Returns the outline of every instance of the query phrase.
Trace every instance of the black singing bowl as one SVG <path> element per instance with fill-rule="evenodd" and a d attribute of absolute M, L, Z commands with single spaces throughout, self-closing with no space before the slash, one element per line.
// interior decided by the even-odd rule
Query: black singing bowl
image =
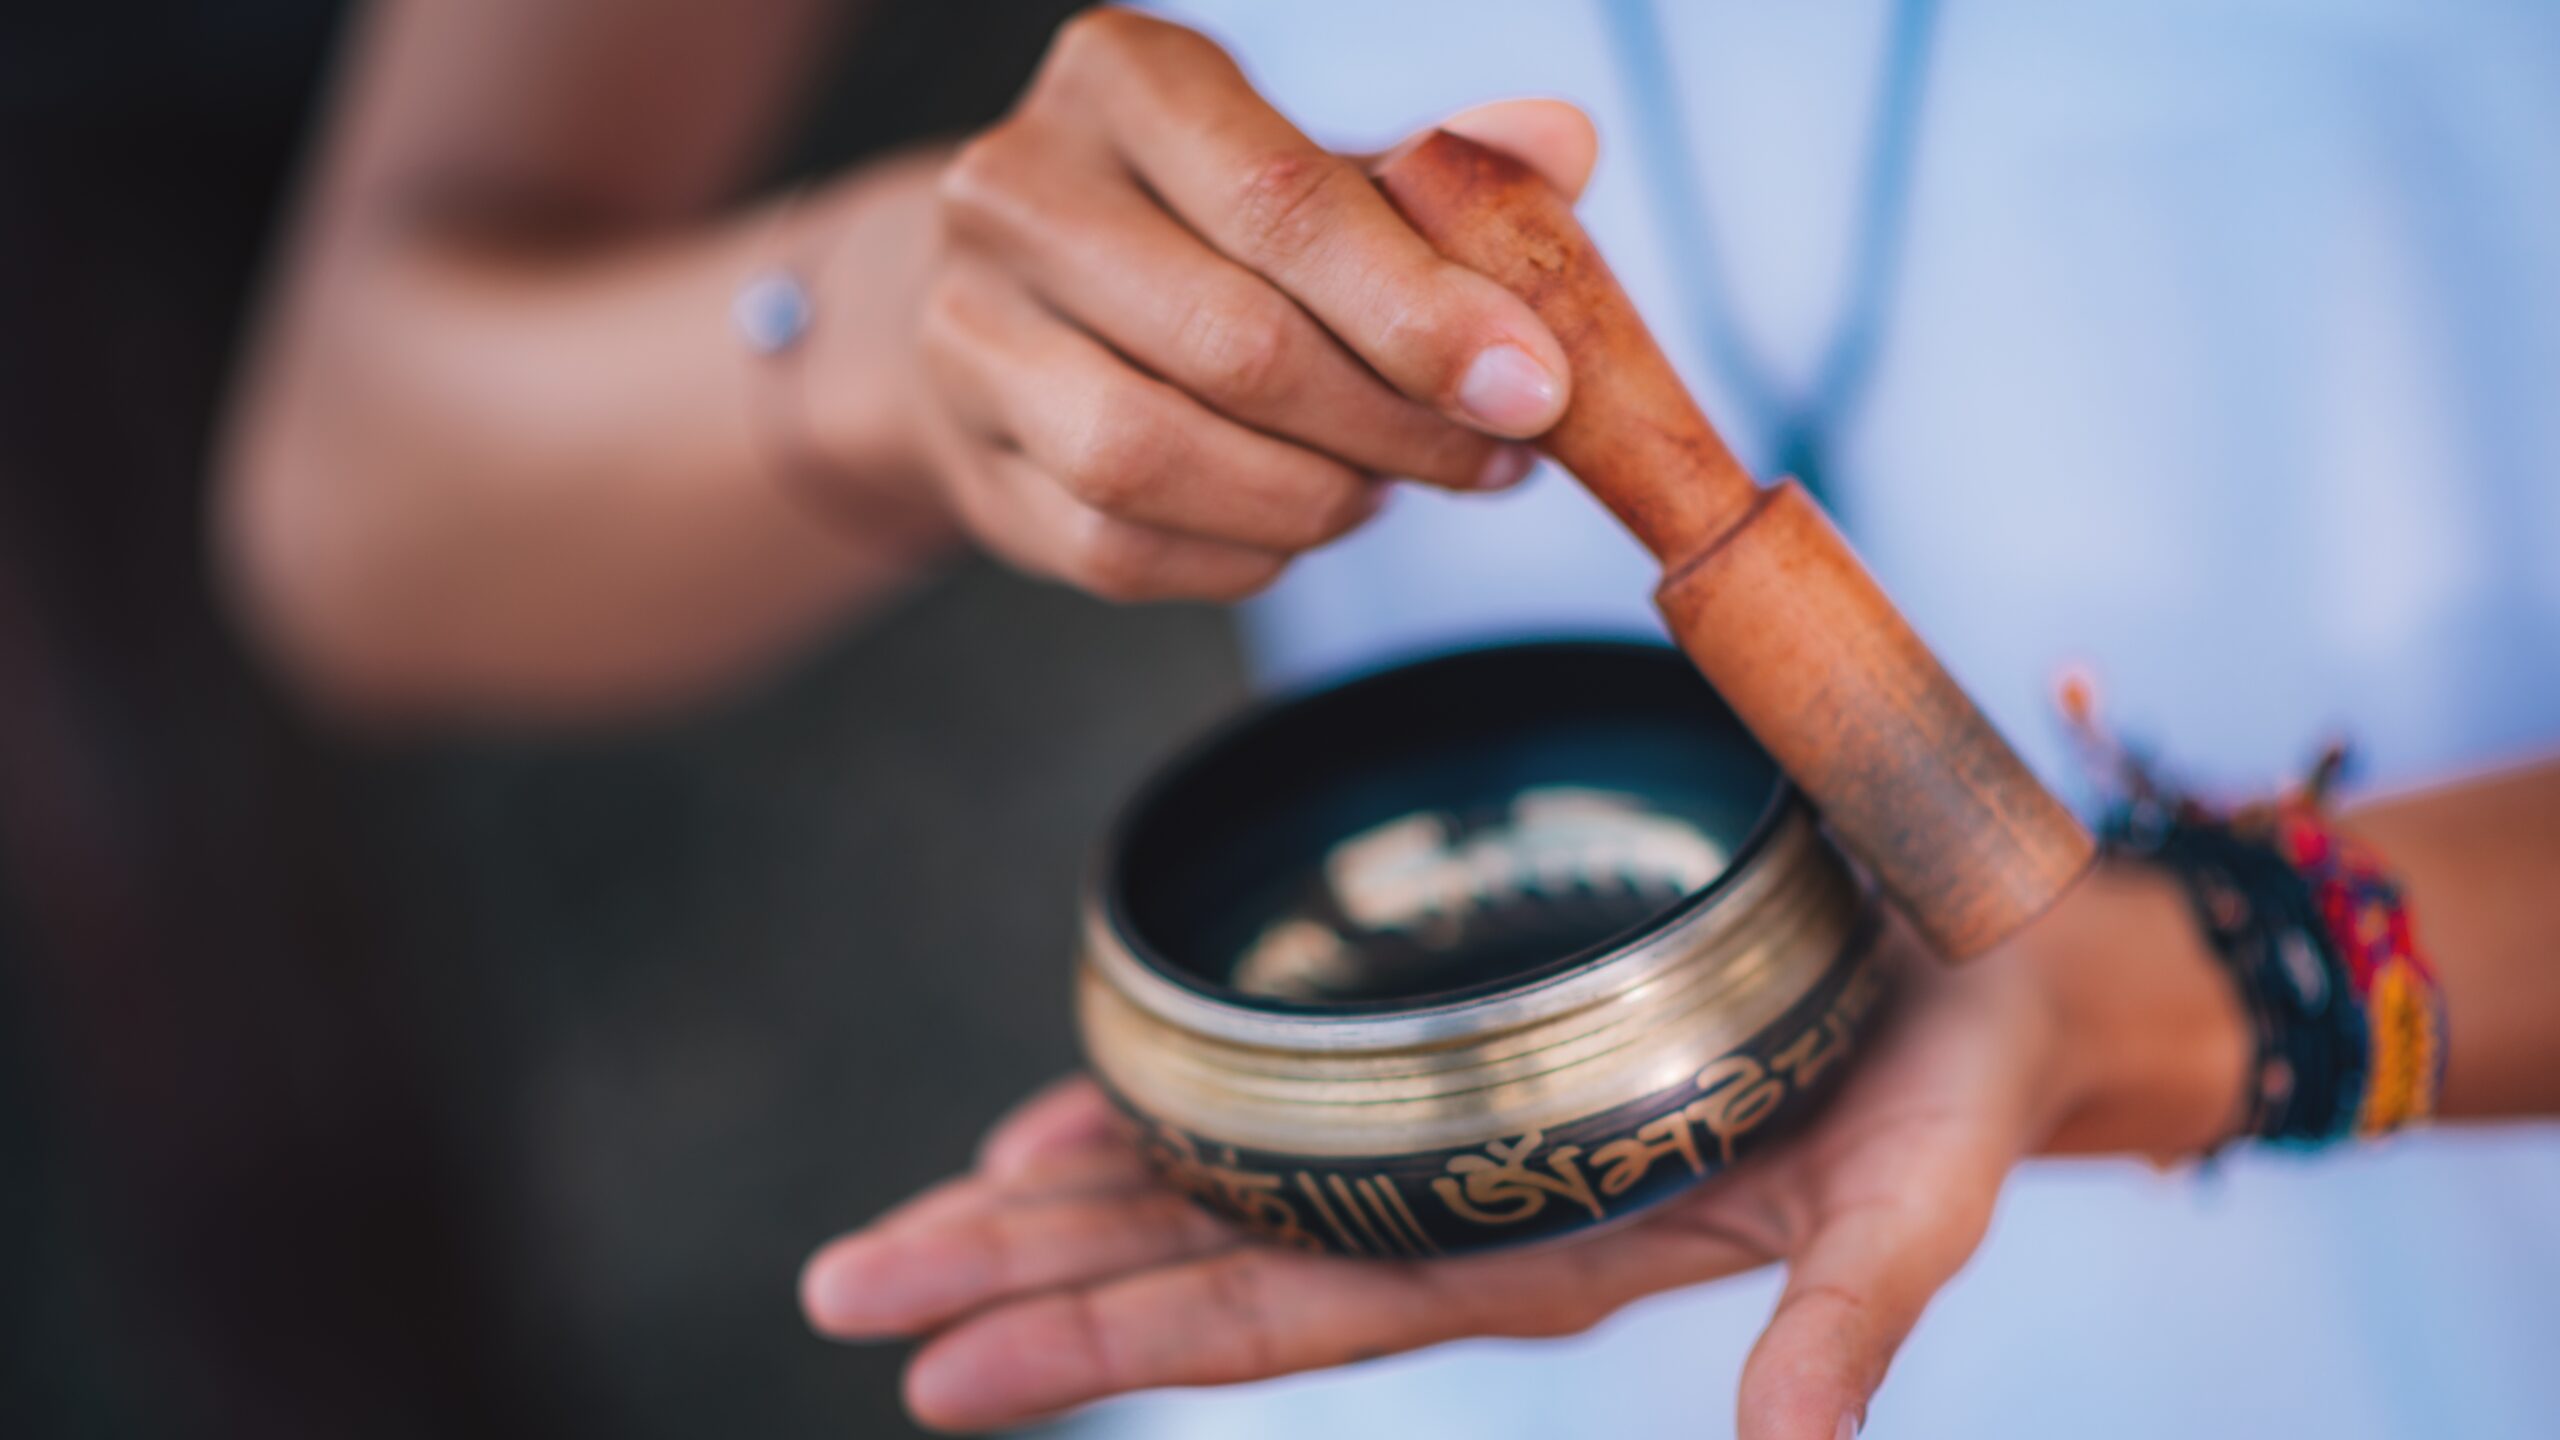
<path fill-rule="evenodd" d="M 1176 1187 L 1260 1237 L 1311 1251 L 1390 1258 L 1451 1254 L 1562 1236 L 1630 1215 L 1727 1169 L 1819 1107 L 1866 1036 L 1887 989 L 1875 903 L 1767 756 L 1676 650 L 1637 642 L 1572 641 L 1512 645 L 1434 657 L 1250 712 L 1181 757 L 1134 798 L 1105 847 L 1088 898 L 1077 1007 L 1087 1057 L 1116 1100 L 1140 1121 L 1151 1163 Z"/>

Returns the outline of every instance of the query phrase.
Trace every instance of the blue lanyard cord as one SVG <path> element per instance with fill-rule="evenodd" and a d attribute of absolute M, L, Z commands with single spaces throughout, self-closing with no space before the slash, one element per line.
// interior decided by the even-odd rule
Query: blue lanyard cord
<path fill-rule="evenodd" d="M 1867 161 L 1840 312 L 1808 390 L 1791 400 L 1740 325 L 1679 102 L 1679 88 L 1653 0 L 1601 0 L 1612 51 L 1638 120 L 1635 146 L 1683 294 L 1685 316 L 1705 358 L 1721 373 L 1751 419 L 1775 444 L 1777 473 L 1793 475 L 1827 503 L 1833 502 L 1827 469 L 1830 444 L 1867 389 L 1898 274 L 1936 0 L 1895 0 L 1869 135 Z"/>

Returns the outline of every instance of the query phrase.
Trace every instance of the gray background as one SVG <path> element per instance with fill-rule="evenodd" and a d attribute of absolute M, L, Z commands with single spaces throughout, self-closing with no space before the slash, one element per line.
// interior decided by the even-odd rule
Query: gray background
<path fill-rule="evenodd" d="M 1090 843 L 1118 798 L 1166 750 L 1233 702 L 1242 688 L 1227 622 L 1206 609 L 1114 609 L 971 563 L 765 690 L 691 722 L 610 740 L 479 742 L 386 760 L 374 784 L 432 1060 L 470 1163 L 520 1353 L 543 1357 L 581 1434 L 633 1436 L 908 1434 L 894 1399 L 900 1348 L 833 1346 L 810 1337 L 795 1312 L 794 1273 L 812 1246 L 964 1163 L 983 1124 L 1074 1060 L 1068 992 L 1077 890 Z"/>

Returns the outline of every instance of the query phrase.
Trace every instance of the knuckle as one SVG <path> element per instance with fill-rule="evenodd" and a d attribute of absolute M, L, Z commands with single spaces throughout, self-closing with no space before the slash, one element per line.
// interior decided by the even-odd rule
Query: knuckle
<path fill-rule="evenodd" d="M 1833 1331 L 1865 1333 L 1873 1330 L 1875 1322 L 1874 1305 L 1868 1297 L 1847 1285 L 1834 1281 L 1808 1283 L 1781 1301 L 1781 1310 L 1795 1309 L 1806 1312 L 1823 1312 L 1822 1324 Z"/>
<path fill-rule="evenodd" d="M 1205 301 L 1193 309 L 1183 324 L 1183 343 L 1202 397 L 1229 408 L 1269 402 L 1284 392 L 1298 349 L 1296 327 L 1284 306 L 1263 296 L 1228 296 Z"/>
<path fill-rule="evenodd" d="M 958 457 L 946 464 L 941 471 L 942 488 L 964 528 L 979 542 L 1017 567 L 1035 573 L 1042 569 L 1039 554 L 1019 543 L 1004 515 L 1004 504 L 996 495 L 979 465 L 967 457 Z"/>
<path fill-rule="evenodd" d="M 1062 68 L 1077 69 L 1124 54 L 1136 28 L 1146 23 L 1146 18 L 1118 6 L 1108 5 L 1089 8 L 1065 21 L 1057 30 L 1049 51 L 1052 65 Z"/>
<path fill-rule="evenodd" d="M 1060 456 L 1060 478 L 1079 499 L 1105 512 L 1123 512 L 1144 497 L 1152 486 L 1160 446 L 1160 427 L 1146 404 L 1123 395 L 1093 407 Z"/>
<path fill-rule="evenodd" d="M 991 1287 L 996 1294 L 1009 1293 L 1017 1287 L 1026 1269 L 1017 1212 L 997 1208 L 963 1217 L 955 1228 L 954 1241 L 968 1252 L 980 1256 L 993 1283 Z"/>
<path fill-rule="evenodd" d="M 1266 270 L 1301 260 L 1318 248 L 1332 229 L 1343 201 L 1342 184 L 1358 179 L 1341 159 L 1312 149 L 1274 152 L 1247 163 L 1238 179 L 1234 209 L 1247 253 L 1242 258 L 1257 268 Z"/>
<path fill-rule="evenodd" d="M 1069 576 L 1081 587 L 1102 598 L 1125 604 L 1154 598 L 1171 537 L 1097 515 L 1082 525 L 1070 543 Z"/>
<path fill-rule="evenodd" d="M 1238 562 L 1204 590 L 1202 598 L 1223 603 L 1235 603 L 1258 595 L 1275 583 L 1286 570 L 1287 560 L 1279 556 L 1256 556 Z"/>
<path fill-rule="evenodd" d="M 1118 77 L 1133 69 L 1145 74 L 1161 63 L 1196 65 L 1204 61 L 1232 63 L 1224 50 L 1196 30 L 1117 4 L 1087 9 L 1060 26 L 1050 52 L 1053 65 L 1071 74 L 1106 70 Z"/>
<path fill-rule="evenodd" d="M 972 370 L 981 352 L 983 324 L 978 305 L 968 286 L 947 272 L 932 280 L 920 302 L 915 321 L 915 340 L 921 372 L 928 381 L 943 386 L 953 385 Z"/>
<path fill-rule="evenodd" d="M 920 335 L 930 345 L 949 346 L 976 328 L 975 308 L 967 286 L 951 271 L 944 270 L 934 276 L 928 283 L 917 312 L 917 323 Z"/>
<path fill-rule="evenodd" d="M 1479 306 L 1458 293 L 1445 269 L 1437 275 L 1418 277 L 1417 283 L 1395 285 L 1388 293 L 1394 297 L 1382 310 L 1376 329 L 1377 344 L 1385 351 L 1410 358 L 1433 399 L 1443 399 L 1456 393 L 1465 364 L 1471 359 L 1487 328 Z"/>
<path fill-rule="evenodd" d="M 1023 152 L 1026 148 L 1021 132 L 1009 122 L 981 133 L 961 146 L 943 169 L 937 181 L 936 200 L 947 231 L 962 238 L 985 237 L 1009 229 L 1028 203 Z"/>
<path fill-rule="evenodd" d="M 1237 1350 L 1232 1360 L 1240 1379 L 1276 1374 L 1285 1368 L 1271 1301 L 1267 1293 L 1269 1274 L 1262 1256 L 1247 1252 L 1225 1257 L 1204 1267 L 1201 1273 L 1211 1311 L 1216 1314 Z"/>
<path fill-rule="evenodd" d="M 1330 490 L 1315 522 L 1307 548 L 1326 543 L 1354 530 L 1376 513 L 1381 499 L 1380 493 L 1368 482 L 1357 477 L 1347 477 Z"/>
<path fill-rule="evenodd" d="M 1135 1375 L 1116 1328 L 1101 1311 L 1101 1299 L 1094 1290 L 1073 1287 L 1064 1294 L 1063 1303 L 1068 1306 L 1067 1327 L 1070 1342 L 1107 1393 L 1125 1389 Z"/>
<path fill-rule="evenodd" d="M 1317 548 L 1355 529 L 1374 512 L 1377 503 L 1367 482 L 1347 473 L 1326 476 L 1307 486 L 1294 504 L 1277 540 L 1292 552 Z"/>
<path fill-rule="evenodd" d="M 1171 22 L 1119 6 L 1103 6 L 1084 11 L 1060 27 L 1031 89 L 1032 97 L 1038 103 L 1057 102 L 1069 109 L 1100 99 L 1100 86 L 1135 86 L 1144 93 L 1161 94 L 1159 80 L 1175 70 L 1197 70 L 1205 65 L 1233 65 L 1226 52 L 1197 32 Z"/>

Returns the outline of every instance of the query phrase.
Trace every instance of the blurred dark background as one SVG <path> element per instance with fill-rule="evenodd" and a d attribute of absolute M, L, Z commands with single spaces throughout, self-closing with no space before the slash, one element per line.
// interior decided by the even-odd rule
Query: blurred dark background
<path fill-rule="evenodd" d="M 1167 747 L 1237 698 L 1242 682 L 1226 621 L 1203 610 L 1114 610 L 980 566 L 961 568 L 878 622 L 717 710 L 609 734 L 353 740 L 321 734 L 265 681 L 229 632 L 206 561 L 204 456 L 231 355 L 346 16 L 325 0 L 11 5 L 0 19 L 0 1434 L 13 1436 L 882 1435 L 909 1433 L 896 1407 L 896 1351 L 826 1346 L 800 1327 L 792 1285 L 807 1249 L 965 1160 L 979 1128 L 1024 1090 L 1073 1063 L 1066 988 L 1078 867 L 1112 800 Z M 1071 4 L 887 0 L 848 26 L 847 58 L 782 169 L 817 169 L 998 114 Z"/>

